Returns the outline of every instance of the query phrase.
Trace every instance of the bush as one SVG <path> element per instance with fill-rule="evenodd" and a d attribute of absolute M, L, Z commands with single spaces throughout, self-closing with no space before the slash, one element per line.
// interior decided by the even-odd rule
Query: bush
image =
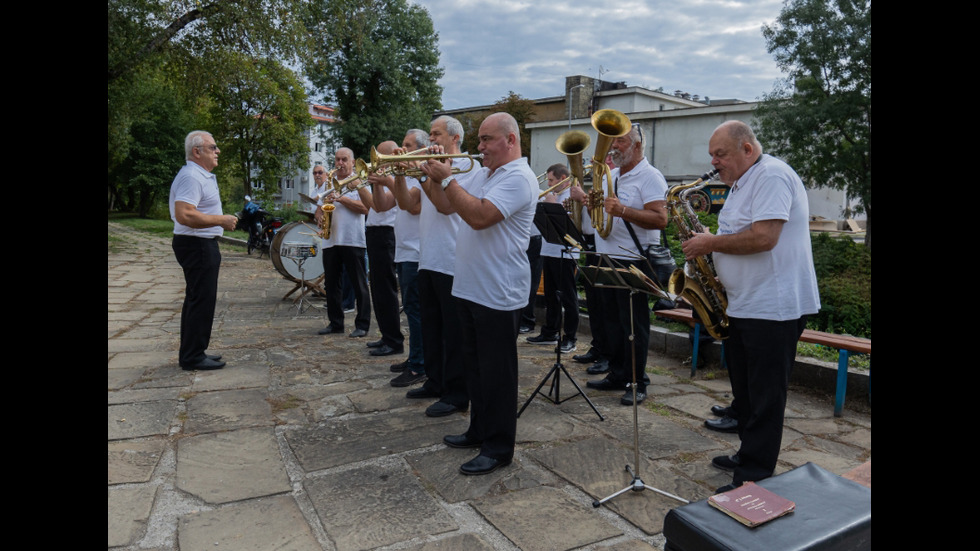
<path fill-rule="evenodd" d="M 812 235 L 812 245 L 814 261 L 822 307 L 820 312 L 809 319 L 807 327 L 821 331 L 871 338 L 871 252 L 866 246 L 855 243 L 847 236 L 836 238 L 824 233 Z M 665 231 L 666 239 L 678 266 L 684 266 L 684 257 L 675 225 L 671 222 Z M 714 234 L 717 230 L 717 215 L 699 215 L 700 222 Z"/>
<path fill-rule="evenodd" d="M 840 333 L 863 337 L 871 338 L 871 251 L 865 246 L 855 243 L 847 236 L 834 238 L 824 232 L 812 237 L 813 255 L 822 307 L 818 314 L 811 317 L 808 325 L 813 329 L 835 333 Z"/>

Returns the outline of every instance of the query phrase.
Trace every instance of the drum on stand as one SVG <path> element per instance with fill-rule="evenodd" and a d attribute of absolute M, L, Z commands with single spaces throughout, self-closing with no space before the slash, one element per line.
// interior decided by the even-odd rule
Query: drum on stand
<path fill-rule="evenodd" d="M 276 234 L 272 241 L 270 249 L 270 255 L 273 264 L 277 271 L 289 280 L 297 282 L 314 280 L 323 275 L 323 267 L 316 226 L 302 222 L 293 222 L 282 227 Z M 307 259 L 303 264 L 303 272 L 301 275 L 298 263 L 291 259 L 301 256 Z M 305 251 L 299 255 L 299 248 L 308 249 L 312 255 Z"/>

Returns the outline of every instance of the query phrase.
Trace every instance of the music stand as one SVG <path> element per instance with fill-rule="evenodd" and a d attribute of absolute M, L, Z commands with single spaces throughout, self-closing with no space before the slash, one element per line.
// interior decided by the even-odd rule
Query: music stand
<path fill-rule="evenodd" d="M 660 297 L 668 295 L 651 279 L 633 265 L 625 267 L 604 253 L 585 253 L 600 255 L 599 265 L 583 269 L 583 274 L 594 286 L 616 289 L 627 289 L 630 293 L 631 306 L 637 292 Z M 594 508 L 628 491 L 636 491 L 651 490 L 684 503 L 690 503 L 684 499 L 644 483 L 640 476 L 639 469 L 638 404 L 636 397 L 636 351 L 633 345 L 635 338 L 635 327 L 632 306 L 630 312 L 630 334 L 629 338 L 632 364 L 632 377 L 634 436 L 634 455 L 635 473 L 628 463 L 625 468 L 632 478 L 631 483 L 624 488 L 600 500 L 594 500 L 592 504 Z M 635 261 L 646 265 L 650 273 L 654 273 L 648 260 L 624 249 Z"/>
<path fill-rule="evenodd" d="M 605 420 L 603 416 L 578 384 L 571 376 L 561 361 L 562 331 L 564 327 L 564 313 L 561 314 L 558 326 L 558 336 L 555 348 L 556 360 L 552 367 L 525 402 L 517 414 L 518 418 L 534 398 L 539 394 L 552 403 L 558 405 L 575 397 L 581 395 L 601 420 Z M 536 208 L 534 222 L 541 234 L 543 239 L 549 243 L 560 245 L 564 248 L 561 255 L 570 254 L 571 244 L 569 240 L 579 243 L 585 240 L 561 204 L 556 203 L 538 202 Z M 560 399 L 560 382 L 562 373 L 566 376 L 578 392 L 564 399 Z M 541 388 L 551 379 L 548 395 L 541 393 Z M 559 306 L 561 303 L 561 293 L 556 289 Z"/>

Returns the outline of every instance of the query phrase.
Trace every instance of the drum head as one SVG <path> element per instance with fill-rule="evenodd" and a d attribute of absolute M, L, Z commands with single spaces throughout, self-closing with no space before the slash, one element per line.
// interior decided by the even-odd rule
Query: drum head
<path fill-rule="evenodd" d="M 317 278 L 324 273 L 316 226 L 302 222 L 293 222 L 282 227 L 273 238 L 270 250 L 270 255 L 273 264 L 277 271 L 288 279 L 299 282 L 301 279 L 312 280 Z M 285 243 L 309 243 L 317 245 L 317 254 L 309 257 L 303 263 L 303 272 L 301 275 L 298 263 L 292 259 L 281 256 L 281 249 Z"/>

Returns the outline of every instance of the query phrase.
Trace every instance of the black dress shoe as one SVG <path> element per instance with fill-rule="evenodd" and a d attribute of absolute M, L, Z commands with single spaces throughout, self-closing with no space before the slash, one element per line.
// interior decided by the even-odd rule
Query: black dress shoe
<path fill-rule="evenodd" d="M 476 448 L 481 446 L 482 442 L 471 440 L 465 433 L 460 435 L 448 435 L 443 438 L 444 443 L 449 446 L 455 448 Z"/>
<path fill-rule="evenodd" d="M 436 393 L 431 391 L 423 386 L 418 388 L 413 389 L 407 392 L 406 397 L 410 399 L 419 399 L 436 398 L 440 398 L 440 395 Z"/>
<path fill-rule="evenodd" d="M 603 374 L 609 372 L 609 365 L 608 360 L 600 359 L 595 363 L 587 369 L 587 373 L 593 375 Z"/>
<path fill-rule="evenodd" d="M 405 371 L 408 367 L 408 360 L 406 359 L 405 361 L 395 364 L 390 365 L 390 371 L 394 373 L 399 373 Z"/>
<path fill-rule="evenodd" d="M 740 460 L 737 452 L 735 455 L 729 456 L 717 456 L 712 459 L 712 465 L 722 470 L 732 472 L 740 465 Z"/>
<path fill-rule="evenodd" d="M 342 327 L 337 327 L 328 325 L 328 326 L 324 328 L 319 330 L 318 333 L 320 335 L 343 333 L 344 331 Z"/>
<path fill-rule="evenodd" d="M 423 373 L 417 373 L 409 369 L 407 369 L 390 381 L 390 385 L 397 388 L 409 386 L 425 381 L 428 377 Z"/>
<path fill-rule="evenodd" d="M 461 408 L 455 405 L 446 402 L 438 401 L 431 405 L 426 409 L 425 414 L 430 417 L 438 417 L 447 416 L 457 412 L 462 412 L 466 410 L 466 408 Z"/>
<path fill-rule="evenodd" d="M 624 383 L 619 383 L 612 381 L 610 381 L 608 377 L 601 380 L 595 381 L 587 381 L 587 387 L 598 390 L 622 390 L 626 387 Z"/>
<path fill-rule="evenodd" d="M 738 429 L 738 420 L 731 417 L 723 417 L 719 419 L 709 419 L 704 422 L 707 429 L 725 433 L 735 433 Z"/>
<path fill-rule="evenodd" d="M 222 361 L 212 360 L 206 357 L 204 359 L 192 364 L 184 365 L 181 366 L 183 370 L 193 371 L 196 370 L 215 370 L 223 368 L 226 364 Z"/>
<path fill-rule="evenodd" d="M 369 348 L 375 348 L 380 347 L 384 344 L 383 339 L 378 339 L 380 340 L 366 342 L 366 346 Z"/>
<path fill-rule="evenodd" d="M 223 358 L 222 357 L 221 355 L 206 355 L 207 359 L 209 359 L 215 361 L 219 361 Z"/>
<path fill-rule="evenodd" d="M 720 487 L 715 490 L 715 495 L 720 494 L 740 487 L 740 483 L 738 486 L 734 482 Z"/>
<path fill-rule="evenodd" d="M 632 406 L 633 404 L 633 393 L 632 389 L 628 389 L 625 394 L 621 398 L 621 405 Z M 639 391 L 639 389 L 636 393 L 636 401 L 637 405 L 642 404 L 647 396 L 645 391 Z"/>
<path fill-rule="evenodd" d="M 721 417 L 734 417 L 733 412 L 730 406 L 713 405 L 710 410 L 712 414 Z"/>
<path fill-rule="evenodd" d="M 354 329 L 349 335 L 350 338 L 361 338 L 366 336 L 367 335 L 367 331 L 362 329 Z"/>
<path fill-rule="evenodd" d="M 467 462 L 460 466 L 460 472 L 465 475 L 483 475 L 488 474 L 499 468 L 510 464 L 512 460 L 500 460 L 481 455 Z"/>
<path fill-rule="evenodd" d="M 595 350 L 595 348 L 590 348 L 586 353 L 573 356 L 573 360 L 579 363 L 592 363 L 598 361 L 600 358 L 598 354 Z"/>
<path fill-rule="evenodd" d="M 370 355 L 375 356 L 385 356 L 404 353 L 402 352 L 404 351 L 403 347 L 399 348 L 393 348 L 385 344 L 380 345 L 382 346 L 374 348 L 370 351 Z"/>

